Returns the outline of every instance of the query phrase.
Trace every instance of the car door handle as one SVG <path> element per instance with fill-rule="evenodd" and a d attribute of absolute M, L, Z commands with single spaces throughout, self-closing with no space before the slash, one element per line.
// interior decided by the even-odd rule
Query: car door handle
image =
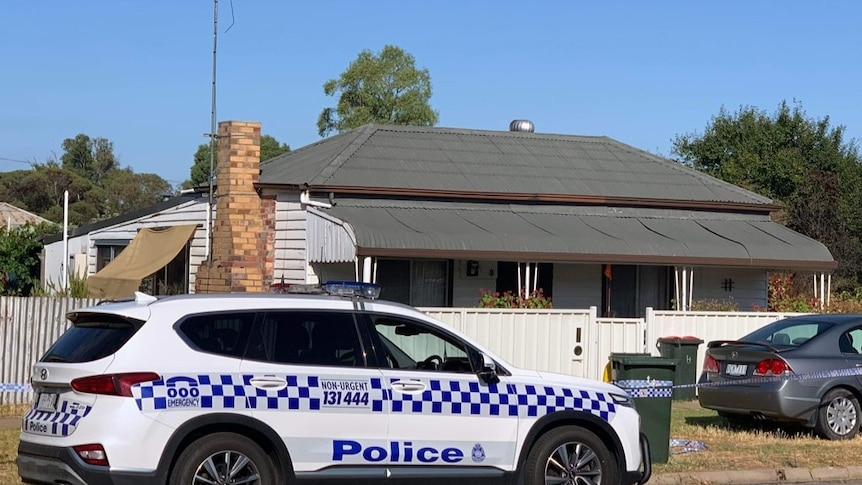
<path fill-rule="evenodd" d="M 391 384 L 393 390 L 396 391 L 406 393 L 418 393 L 423 391 L 426 389 L 426 385 L 420 381 L 396 381 Z"/>
<path fill-rule="evenodd" d="M 287 384 L 286 380 L 282 378 L 268 377 L 253 377 L 249 382 L 253 387 L 269 390 L 280 390 L 286 388 Z"/>

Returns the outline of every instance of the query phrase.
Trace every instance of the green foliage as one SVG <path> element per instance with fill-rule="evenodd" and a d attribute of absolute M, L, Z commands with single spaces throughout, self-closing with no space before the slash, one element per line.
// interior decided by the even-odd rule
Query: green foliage
<path fill-rule="evenodd" d="M 98 185 L 107 174 L 118 167 L 118 161 L 113 152 L 113 143 L 104 138 L 91 138 L 85 134 L 79 134 L 74 138 L 65 139 L 62 144 L 64 153 L 61 157 L 62 167 L 75 173 L 87 179 L 94 184 Z"/>
<path fill-rule="evenodd" d="M 61 290 L 61 284 L 56 282 L 50 281 L 46 283 L 44 288 L 38 286 L 34 287 L 31 296 L 46 296 L 59 297 L 82 298 L 89 298 L 87 283 L 87 276 L 70 273 L 68 282 L 70 286 L 65 290 Z"/>
<path fill-rule="evenodd" d="M 40 240 L 41 236 L 58 231 L 56 226 L 49 224 L 28 224 L 9 230 L 0 227 L 0 282 L 0 296 L 29 296 L 38 283 L 40 263 L 39 255 L 43 246 Z"/>
<path fill-rule="evenodd" d="M 324 137 L 333 132 L 342 132 L 370 123 L 405 125 L 432 126 L 438 122 L 438 113 L 431 108 L 429 101 L 432 94 L 430 74 L 427 68 L 416 69 L 414 57 L 396 46 L 386 45 L 377 55 L 365 49 L 337 79 L 331 79 L 324 84 L 324 92 L 328 97 L 340 93 L 336 108 L 327 107 L 321 113 L 317 122 L 319 134 Z"/>
<path fill-rule="evenodd" d="M 75 138 L 63 140 L 64 152 L 59 163 L 55 160 L 49 160 L 43 164 L 34 164 L 33 169 L 0 173 L 0 200 L 37 214 L 49 220 L 59 223 L 63 220 L 64 191 L 69 191 L 69 221 L 72 226 L 78 226 L 149 206 L 159 201 L 164 194 L 173 189 L 169 183 L 156 174 L 136 174 L 129 168 L 118 168 L 118 162 L 113 153 L 113 144 L 104 138 L 91 139 L 87 135 L 79 134 Z"/>
<path fill-rule="evenodd" d="M 210 171 L 210 154 L 211 152 L 209 144 L 200 144 L 194 155 L 193 164 L 190 170 L 190 179 L 183 183 L 183 187 L 190 188 L 201 185 L 208 182 Z M 285 143 L 281 143 L 274 137 L 270 135 L 262 135 L 260 141 L 260 161 L 266 161 L 290 151 L 290 146 Z M 213 159 L 213 173 L 216 174 L 217 164 L 217 157 Z"/>
<path fill-rule="evenodd" d="M 791 107 L 784 101 L 773 115 L 746 106 L 731 114 L 723 109 L 709 122 L 703 134 L 680 135 L 675 138 L 673 151 L 681 163 L 773 199 L 784 207 L 778 218 L 790 228 L 824 243 L 840 265 L 835 277 L 844 285 L 839 290 L 849 289 L 862 283 L 862 203 L 862 164 L 855 141 L 844 141 L 844 126 L 831 126 L 829 116 L 819 119 L 809 118 L 797 102 Z"/>
<path fill-rule="evenodd" d="M 691 311 L 709 311 L 736 312 L 740 311 L 738 305 L 731 297 L 727 299 L 696 299 L 691 302 Z"/>
<path fill-rule="evenodd" d="M 552 302 L 550 298 L 546 298 L 543 294 L 543 290 L 539 289 L 527 295 L 526 289 L 522 289 L 519 295 L 509 292 L 500 293 L 487 291 L 480 288 L 480 298 L 477 307 L 482 308 L 518 308 L 541 309 L 547 309 L 552 308 Z"/>

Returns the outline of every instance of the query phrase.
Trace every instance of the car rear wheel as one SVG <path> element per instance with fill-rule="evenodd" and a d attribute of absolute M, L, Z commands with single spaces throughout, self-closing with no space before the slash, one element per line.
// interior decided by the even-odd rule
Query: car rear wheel
<path fill-rule="evenodd" d="M 200 439 L 190 444 L 180 455 L 170 478 L 170 485 L 226 485 L 230 484 L 265 485 L 278 483 L 276 471 L 271 459 L 260 447 L 247 437 L 232 433 L 217 433 Z"/>
<path fill-rule="evenodd" d="M 860 425 L 860 409 L 859 402 L 853 394 L 844 389 L 831 389 L 824 397 L 819 408 L 815 430 L 819 436 L 831 440 L 838 440 L 851 439 L 857 435 Z"/>
<path fill-rule="evenodd" d="M 528 457 L 525 471 L 527 485 L 549 485 L 553 484 L 564 485 L 615 485 L 619 483 L 617 465 L 613 456 L 602 441 L 593 432 L 574 426 L 565 426 L 550 431 L 537 440 Z"/>

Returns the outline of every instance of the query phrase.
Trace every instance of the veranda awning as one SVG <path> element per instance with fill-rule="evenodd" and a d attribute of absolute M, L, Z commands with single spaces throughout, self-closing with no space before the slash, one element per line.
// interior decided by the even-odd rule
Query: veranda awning
<path fill-rule="evenodd" d="M 87 279 L 89 296 L 93 298 L 114 299 L 132 296 L 138 289 L 143 278 L 150 275 L 167 265 L 184 247 L 196 229 L 197 225 L 179 225 L 161 229 L 143 228 L 120 254 L 100 271 Z"/>

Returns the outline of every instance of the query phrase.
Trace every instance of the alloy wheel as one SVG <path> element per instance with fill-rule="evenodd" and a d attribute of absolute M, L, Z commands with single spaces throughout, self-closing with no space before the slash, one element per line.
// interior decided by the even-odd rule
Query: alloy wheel
<path fill-rule="evenodd" d="M 585 444 L 577 442 L 567 442 L 557 447 L 547 460 L 544 473 L 546 485 L 600 485 L 602 477 L 601 462 L 595 451 Z"/>
<path fill-rule="evenodd" d="M 195 472 L 191 485 L 255 485 L 260 484 L 260 476 L 256 464 L 247 456 L 236 451 L 226 450 L 212 454 L 200 464 Z"/>

